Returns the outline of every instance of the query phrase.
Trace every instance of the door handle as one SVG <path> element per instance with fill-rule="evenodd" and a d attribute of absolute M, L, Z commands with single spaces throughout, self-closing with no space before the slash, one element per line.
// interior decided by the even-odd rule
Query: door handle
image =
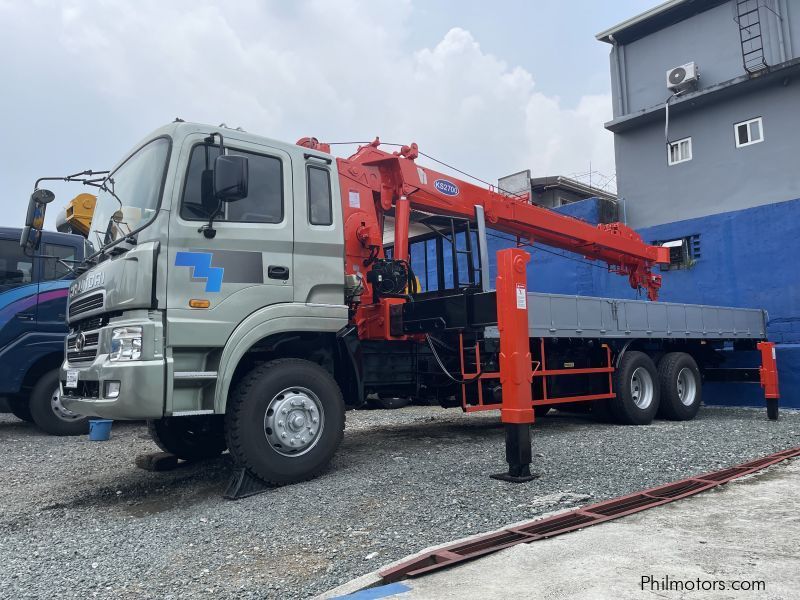
<path fill-rule="evenodd" d="M 289 268 L 284 266 L 270 265 L 268 268 L 268 277 L 272 279 L 284 280 L 288 280 L 289 276 Z"/>
<path fill-rule="evenodd" d="M 33 313 L 18 313 L 16 316 L 18 320 L 25 321 L 34 321 L 35 317 Z"/>

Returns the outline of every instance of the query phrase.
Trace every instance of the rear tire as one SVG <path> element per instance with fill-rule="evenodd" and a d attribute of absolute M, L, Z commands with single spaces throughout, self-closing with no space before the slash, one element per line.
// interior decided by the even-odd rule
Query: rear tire
<path fill-rule="evenodd" d="M 623 424 L 642 425 L 651 423 L 655 416 L 659 406 L 660 390 L 658 383 L 658 372 L 651 358 L 645 353 L 637 351 L 628 351 L 623 356 L 614 374 L 614 385 L 616 397 L 609 401 L 610 410 L 617 421 Z"/>
<path fill-rule="evenodd" d="M 89 418 L 70 411 L 63 407 L 60 400 L 60 385 L 58 368 L 43 375 L 34 387 L 30 395 L 29 408 L 32 419 L 37 426 L 49 434 L 64 436 L 87 434 L 89 429 Z"/>
<path fill-rule="evenodd" d="M 544 405 L 534 406 L 535 419 L 539 419 L 544 417 L 549 414 L 552 407 Z"/>
<path fill-rule="evenodd" d="M 244 377 L 229 398 L 226 419 L 226 435 L 230 451 L 235 460 L 252 474 L 272 485 L 288 484 L 310 479 L 321 473 L 327 466 L 342 440 L 345 420 L 345 408 L 340 389 L 331 374 L 316 363 L 300 359 L 280 359 L 258 365 Z"/>
<path fill-rule="evenodd" d="M 8 398 L 7 402 L 11 413 L 22 421 L 33 422 L 33 418 L 30 411 L 29 401 L 24 398 Z"/>
<path fill-rule="evenodd" d="M 171 417 L 148 421 L 148 430 L 153 440 L 162 451 L 172 454 L 180 459 L 190 461 L 202 460 L 217 457 L 225 451 L 226 447 L 224 431 L 224 417 L 220 415 L 197 415 L 199 416 Z"/>
<path fill-rule="evenodd" d="M 702 400 L 702 381 L 698 366 L 690 354 L 679 352 L 673 352 L 663 356 L 659 363 L 658 370 L 658 376 L 661 392 L 661 399 L 659 409 L 659 416 L 667 419 L 680 421 L 693 419 L 699 410 Z"/>

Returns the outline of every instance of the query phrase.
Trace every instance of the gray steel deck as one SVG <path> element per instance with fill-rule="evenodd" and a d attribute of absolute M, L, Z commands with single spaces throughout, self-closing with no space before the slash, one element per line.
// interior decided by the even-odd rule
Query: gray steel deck
<path fill-rule="evenodd" d="M 627 300 L 539 293 L 527 293 L 530 337 L 615 338 L 721 339 L 766 339 L 767 312 L 759 309 L 748 309 L 637 300 Z M 487 336 L 496 338 L 498 330 L 494 327 L 486 330 Z"/>

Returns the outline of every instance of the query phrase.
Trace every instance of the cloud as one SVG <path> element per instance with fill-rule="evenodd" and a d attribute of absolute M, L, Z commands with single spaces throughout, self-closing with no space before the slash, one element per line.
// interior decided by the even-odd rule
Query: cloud
<path fill-rule="evenodd" d="M 71 102 L 57 103 L 44 131 L 32 133 L 57 138 L 32 156 L 57 172 L 109 166 L 147 132 L 177 116 L 194 121 L 226 124 L 289 142 L 307 134 L 330 141 L 381 139 L 403 143 L 416 141 L 425 152 L 489 180 L 529 167 L 535 175 L 572 173 L 593 168 L 613 173 L 613 141 L 601 124 L 610 118 L 610 96 L 586 96 L 571 108 L 536 87 L 533 74 L 513 63 L 513 57 L 500 58 L 484 51 L 471 32 L 454 26 L 429 48 L 410 48 L 407 33 L 420 23 L 411 0 L 359 2 L 355 0 L 292 2 L 253 0 L 214 4 L 202 1 L 91 2 L 87 1 L 9 3 L 0 0 L 0 20 L 16 25 L 0 43 L 3 56 L 15 56 L 15 66 L 0 66 L 0 75 L 21 85 L 33 79 L 44 81 Z M 31 104 L 23 92 L 1 101 L 3 109 L 23 117 Z M 39 165 L 18 165 L 20 174 Z"/>

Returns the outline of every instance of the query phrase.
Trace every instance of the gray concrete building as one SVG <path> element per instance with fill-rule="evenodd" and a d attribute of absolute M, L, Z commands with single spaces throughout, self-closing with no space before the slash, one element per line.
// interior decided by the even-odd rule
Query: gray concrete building
<path fill-rule="evenodd" d="M 596 38 L 611 45 L 610 59 L 614 118 L 605 127 L 614 133 L 618 194 L 627 222 L 637 229 L 800 198 L 799 160 L 800 150 L 800 1 L 791 0 L 671 0 L 598 34 Z"/>

